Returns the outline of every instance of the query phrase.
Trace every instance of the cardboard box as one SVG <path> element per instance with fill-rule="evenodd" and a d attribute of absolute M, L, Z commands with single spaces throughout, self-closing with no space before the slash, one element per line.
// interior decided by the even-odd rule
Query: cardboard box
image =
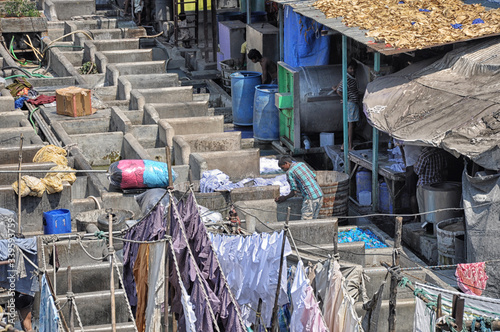
<path fill-rule="evenodd" d="M 96 110 L 91 107 L 91 90 L 72 86 L 65 88 L 56 90 L 56 106 L 57 114 L 69 116 L 73 117 L 77 117 L 89 115 L 93 114 Z"/>

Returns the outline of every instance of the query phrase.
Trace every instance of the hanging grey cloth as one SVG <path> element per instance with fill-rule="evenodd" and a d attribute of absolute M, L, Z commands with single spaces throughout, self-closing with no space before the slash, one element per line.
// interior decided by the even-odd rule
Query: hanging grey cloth
<path fill-rule="evenodd" d="M 362 321 L 362 327 L 364 332 L 377 332 L 378 326 L 378 320 L 381 306 L 382 302 L 382 296 L 384 288 L 386 282 L 384 281 L 380 286 L 378 291 L 373 295 L 372 299 L 367 302 L 363 304 L 363 310 L 367 311 Z"/>

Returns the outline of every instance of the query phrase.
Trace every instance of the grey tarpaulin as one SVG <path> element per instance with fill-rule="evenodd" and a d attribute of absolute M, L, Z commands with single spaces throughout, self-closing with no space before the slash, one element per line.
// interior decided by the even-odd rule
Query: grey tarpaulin
<path fill-rule="evenodd" d="M 443 148 L 456 156 L 465 155 L 478 164 L 488 169 L 500 170 L 500 56 L 500 37 L 484 41 L 477 41 L 447 53 L 443 58 L 418 62 L 396 73 L 378 78 L 367 86 L 364 99 L 364 111 L 368 120 L 374 127 L 408 143 L 430 145 Z"/>
<path fill-rule="evenodd" d="M 465 211 L 466 229 L 467 262 L 479 262 L 500 259 L 500 252 L 498 242 L 498 235 L 500 231 L 500 174 L 488 175 L 483 176 L 479 174 L 473 177 L 470 176 L 464 171 L 462 178 L 464 207 Z M 500 262 L 486 263 L 486 272 L 489 277 L 486 288 L 482 295 L 490 297 L 500 298 Z"/>

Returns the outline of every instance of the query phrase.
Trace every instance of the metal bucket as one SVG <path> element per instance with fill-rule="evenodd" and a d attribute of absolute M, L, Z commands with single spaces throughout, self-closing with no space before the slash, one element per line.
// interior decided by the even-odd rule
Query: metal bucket
<path fill-rule="evenodd" d="M 465 234 L 464 218 L 461 217 L 444 220 L 439 222 L 436 227 L 437 231 L 438 261 L 440 265 L 448 265 L 462 263 L 464 260 L 464 250 L 463 241 L 456 238 Z"/>
<path fill-rule="evenodd" d="M 222 82 L 222 84 L 226 91 L 230 92 L 231 90 L 231 79 L 230 75 L 233 73 L 238 71 L 236 68 L 236 60 L 234 59 L 227 59 L 219 62 L 221 70 Z"/>
<path fill-rule="evenodd" d="M 442 182 L 423 186 L 424 198 L 424 211 L 432 211 L 449 208 L 459 208 L 461 202 L 462 190 L 461 183 L 457 182 L 445 181 L 447 182 Z M 433 213 L 425 214 L 424 217 L 425 221 L 436 224 L 444 220 L 462 216 L 463 212 L 460 210 L 446 210 Z"/>
<path fill-rule="evenodd" d="M 344 173 L 333 171 L 315 171 L 317 181 L 323 192 L 323 203 L 319 213 L 319 218 L 327 218 L 333 216 L 347 216 L 348 206 L 349 176 Z"/>

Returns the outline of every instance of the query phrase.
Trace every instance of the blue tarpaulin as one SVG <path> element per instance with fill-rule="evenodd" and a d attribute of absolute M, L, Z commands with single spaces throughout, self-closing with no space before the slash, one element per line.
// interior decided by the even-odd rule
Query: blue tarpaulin
<path fill-rule="evenodd" d="M 321 32 L 323 25 L 318 23 L 310 18 L 306 17 L 294 12 L 292 6 L 285 6 L 284 23 L 284 61 L 289 65 L 295 67 L 325 65 L 329 64 L 330 44 L 330 36 L 321 36 Z"/>
<path fill-rule="evenodd" d="M 377 236 L 368 229 L 353 228 L 353 229 L 347 231 L 343 231 L 339 232 L 338 237 L 338 243 L 345 243 L 362 241 L 365 242 L 365 249 L 378 248 L 384 248 L 388 246 L 380 240 Z"/>

